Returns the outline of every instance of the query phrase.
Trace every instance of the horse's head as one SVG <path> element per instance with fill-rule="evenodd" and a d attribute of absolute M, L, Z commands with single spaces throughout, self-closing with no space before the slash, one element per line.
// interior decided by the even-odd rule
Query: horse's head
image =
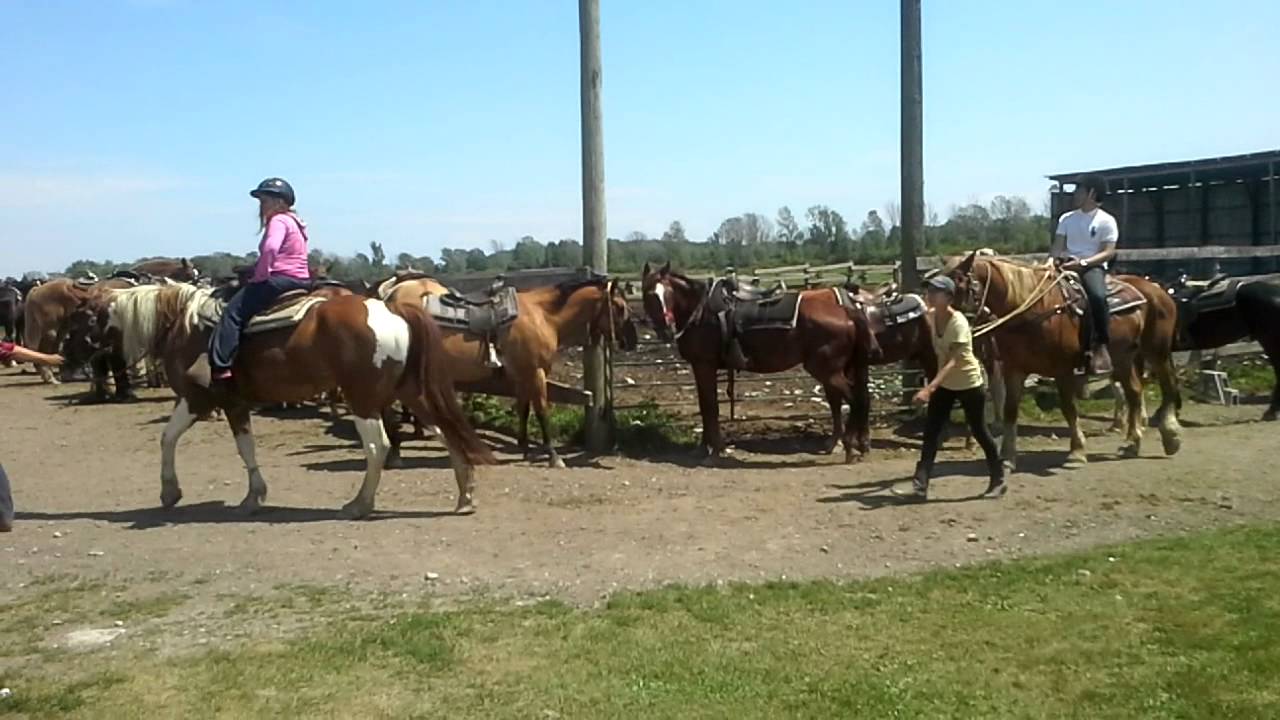
<path fill-rule="evenodd" d="M 604 302 L 600 303 L 600 310 L 593 319 L 591 332 L 593 339 L 604 337 L 616 342 L 618 348 L 625 351 L 634 351 L 638 345 L 638 335 L 635 325 L 635 319 L 623 290 L 615 281 L 610 280 L 605 282 Z"/>
<path fill-rule="evenodd" d="M 978 272 L 978 266 L 987 264 L 984 258 L 989 255 L 978 249 L 961 258 L 951 258 L 945 261 L 939 273 L 948 276 L 956 285 L 956 292 L 952 302 L 955 308 L 969 315 L 976 315 L 980 313 L 990 290 L 989 284 L 992 278 L 992 274 L 989 269 L 984 272 Z"/>
<path fill-rule="evenodd" d="M 66 323 L 67 330 L 61 351 L 65 360 L 64 367 L 70 369 L 82 367 L 90 362 L 92 358 L 105 348 L 109 346 L 112 340 L 109 324 L 109 293 L 94 293 L 81 301 L 68 315 Z"/>
<path fill-rule="evenodd" d="M 643 308 L 650 324 L 663 342 L 672 342 L 676 329 L 676 320 L 675 309 L 677 301 L 676 288 L 677 276 L 671 272 L 670 261 L 654 271 L 647 261 L 643 268 L 641 286 Z"/>

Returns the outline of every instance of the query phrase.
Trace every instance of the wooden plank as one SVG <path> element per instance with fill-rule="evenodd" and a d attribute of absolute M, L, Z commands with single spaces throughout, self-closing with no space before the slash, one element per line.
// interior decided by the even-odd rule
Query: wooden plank
<path fill-rule="evenodd" d="M 1117 261 L 1145 261 L 1242 258 L 1280 257 L 1280 245 L 1264 246 L 1233 246 L 1207 245 L 1205 246 L 1129 249 L 1121 248 L 1118 252 Z M 1043 262 L 1048 256 L 1047 252 L 1000 256 L 1006 259 L 1028 262 Z M 940 265 L 937 258 L 923 257 L 918 260 L 919 269 L 932 269 Z"/>

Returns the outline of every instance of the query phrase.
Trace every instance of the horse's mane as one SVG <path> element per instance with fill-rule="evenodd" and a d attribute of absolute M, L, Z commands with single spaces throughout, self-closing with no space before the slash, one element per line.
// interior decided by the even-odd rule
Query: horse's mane
<path fill-rule="evenodd" d="M 1019 306 L 1029 298 L 1037 289 L 1044 278 L 1045 268 L 1039 265 L 1032 265 L 1000 257 L 979 257 L 974 261 L 986 263 L 991 271 L 999 274 L 1004 281 L 1006 289 L 1006 300 L 1012 306 Z"/>
<path fill-rule="evenodd" d="M 121 331 L 122 350 L 128 362 L 133 363 L 149 356 L 158 356 L 163 343 L 178 329 L 188 331 L 198 324 L 198 309 L 211 294 L 212 290 L 185 284 L 168 284 L 164 285 L 146 285 L 114 291 L 111 296 L 109 308 L 109 325 Z"/>
<path fill-rule="evenodd" d="M 672 278 L 679 280 L 690 287 L 696 294 L 701 295 L 706 292 L 707 287 L 706 282 L 694 279 L 682 273 L 668 270 L 667 275 Z"/>

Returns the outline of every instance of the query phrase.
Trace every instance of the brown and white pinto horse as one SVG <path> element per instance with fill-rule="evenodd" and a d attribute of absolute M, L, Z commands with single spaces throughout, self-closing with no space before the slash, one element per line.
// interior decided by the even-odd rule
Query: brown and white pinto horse
<path fill-rule="evenodd" d="M 542 431 L 544 446 L 550 467 L 562 468 L 564 464 L 555 449 L 549 426 L 547 381 L 556 356 L 561 349 L 604 338 L 617 343 L 620 349 L 632 350 L 636 347 L 637 335 L 626 298 L 616 283 L 602 278 L 517 292 L 519 312 L 514 322 L 498 331 L 497 344 L 501 352 L 502 368 L 497 370 L 485 364 L 487 357 L 480 339 L 462 331 L 443 330 L 445 352 L 448 356 L 454 382 L 461 384 L 485 382 L 499 372 L 509 384 L 516 397 L 516 409 L 519 420 L 518 444 L 526 459 L 532 458 L 528 443 L 528 421 L 531 407 Z M 431 278 L 417 278 L 404 281 L 385 291 L 387 302 L 396 307 L 422 308 L 427 296 L 449 294 L 448 288 Z M 418 416 L 424 422 L 434 422 L 426 417 Z M 393 446 L 398 445 L 398 437 L 393 439 Z"/>
<path fill-rule="evenodd" d="M 864 456 L 869 450 L 869 395 L 868 388 L 871 335 L 863 314 L 843 307 L 833 290 L 802 290 L 795 327 L 788 329 L 761 329 L 749 331 L 739 341 L 754 373 L 779 373 L 800 365 L 823 386 L 831 411 L 834 431 L 824 451 L 831 452 L 838 440 L 843 440 L 846 463 L 855 460 L 855 448 Z M 641 281 L 645 311 L 657 333 L 665 341 L 675 340 L 679 355 L 692 365 L 703 427 L 702 448 L 713 457 L 725 453 L 725 443 L 719 427 L 718 372 L 723 367 L 724 345 L 719 324 L 712 318 L 699 317 L 710 289 L 707 285 L 671 270 L 669 262 L 655 271 L 646 263 Z M 843 422 L 842 414 L 845 403 L 851 407 L 847 424 Z"/>
<path fill-rule="evenodd" d="M 494 463 L 494 457 L 467 422 L 455 397 L 438 327 L 420 308 L 390 307 L 382 301 L 347 295 L 321 302 L 310 309 L 296 326 L 246 335 L 235 364 L 235 393 L 215 393 L 192 381 L 187 371 L 207 353 L 209 330 L 200 327 L 199 314 L 213 291 L 183 284 L 140 287 L 114 293 L 109 300 L 109 327 L 118 329 L 126 357 L 133 361 L 149 354 L 164 359 L 169 383 L 180 399 L 162 434 L 161 503 L 168 509 L 182 498 L 176 470 L 176 448 L 179 438 L 202 416 L 219 407 L 224 411 L 248 474 L 248 492 L 239 508 L 249 513 L 259 510 L 268 490 L 258 466 L 249 412 L 257 404 L 303 401 L 334 387 L 342 389 L 355 420 L 367 463 L 363 482 L 355 498 L 341 509 L 342 518 L 364 518 L 374 510 L 375 498 L 389 444 L 381 418 L 383 410 L 397 400 L 413 411 L 428 414 L 441 430 L 451 458 L 459 490 L 457 512 L 471 512 L 474 465 Z"/>
<path fill-rule="evenodd" d="M 1071 441 L 1068 463 L 1086 463 L 1085 441 L 1074 400 L 1080 379 L 1074 374 L 1082 356 L 1079 320 L 1067 308 L 1068 302 L 1054 266 L 1030 266 L 997 257 L 981 257 L 975 252 L 958 261 L 950 261 L 942 270 L 957 283 L 957 304 L 967 313 L 989 312 L 996 324 L 990 335 L 997 348 L 1005 390 L 1002 458 L 1011 469 L 1016 463 L 1017 419 L 1025 378 L 1032 373 L 1055 380 L 1062 409 L 1070 429 Z M 1160 382 L 1162 397 L 1159 429 L 1165 454 L 1174 455 L 1181 447 L 1177 411 L 1181 403 L 1172 358 L 1177 309 L 1168 294 L 1156 284 L 1141 277 L 1124 275 L 1116 277 L 1133 286 L 1146 302 L 1131 311 L 1112 314 L 1110 329 L 1114 379 L 1121 384 L 1127 408 L 1127 443 L 1121 454 L 1134 457 L 1140 452 L 1143 430 L 1142 371 L 1145 364 Z"/>

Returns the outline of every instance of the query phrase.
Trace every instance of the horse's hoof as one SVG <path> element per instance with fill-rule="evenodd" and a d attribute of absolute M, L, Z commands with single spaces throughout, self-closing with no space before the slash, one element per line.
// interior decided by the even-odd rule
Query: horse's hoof
<path fill-rule="evenodd" d="M 1140 454 L 1140 448 L 1136 444 L 1128 443 L 1121 447 L 1120 452 L 1120 456 L 1124 458 L 1137 458 Z"/>
<path fill-rule="evenodd" d="M 1171 434 L 1167 436 L 1162 436 L 1162 441 L 1163 449 L 1166 455 L 1171 456 L 1177 453 L 1181 447 L 1181 437 Z"/>
<path fill-rule="evenodd" d="M 398 454 L 387 456 L 383 466 L 386 469 L 396 470 L 404 468 L 404 462 L 402 456 Z"/>
<path fill-rule="evenodd" d="M 180 489 L 175 488 L 173 491 L 166 490 L 162 490 L 161 497 L 161 501 L 163 509 L 172 509 L 182 498 L 182 493 Z"/>
<path fill-rule="evenodd" d="M 1262 416 L 1261 420 L 1265 422 L 1269 422 L 1277 420 L 1278 415 L 1277 410 L 1273 409 L 1268 409 Z"/>
<path fill-rule="evenodd" d="M 263 508 L 260 498 L 255 497 L 244 499 L 237 507 L 237 513 L 246 517 L 255 515 L 260 512 Z"/>
<path fill-rule="evenodd" d="M 1011 474 L 1016 471 L 1016 462 L 1013 460 L 1004 459 L 1006 460 L 1002 460 L 1002 465 L 1006 472 L 1006 474 Z"/>
<path fill-rule="evenodd" d="M 373 509 L 372 504 L 367 504 L 358 500 L 352 500 L 341 508 L 338 515 L 340 519 L 351 520 L 357 520 L 366 518 L 372 513 Z"/>
<path fill-rule="evenodd" d="M 553 456 L 549 462 L 549 467 L 553 469 L 562 469 L 566 468 L 566 465 L 562 459 L 557 456 Z"/>
<path fill-rule="evenodd" d="M 1082 452 L 1072 452 L 1067 457 L 1064 466 L 1069 468 L 1085 466 L 1088 462 L 1087 456 Z"/>
<path fill-rule="evenodd" d="M 454 514 L 462 516 L 474 515 L 476 511 L 476 505 L 470 501 L 459 503 L 455 509 Z"/>

